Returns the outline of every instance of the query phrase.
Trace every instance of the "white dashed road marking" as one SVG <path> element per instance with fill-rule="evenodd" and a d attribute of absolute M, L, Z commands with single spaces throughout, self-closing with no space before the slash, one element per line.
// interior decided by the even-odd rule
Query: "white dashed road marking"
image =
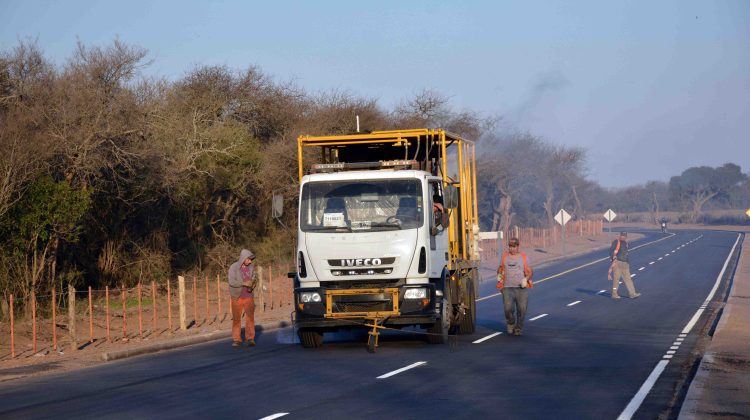
<path fill-rule="evenodd" d="M 645 267 L 641 267 L 637 270 L 641 271 L 645 269 Z"/>
<path fill-rule="evenodd" d="M 420 361 L 399 369 L 393 371 L 382 375 L 377 377 L 377 379 L 384 379 L 395 375 L 405 371 L 419 366 L 424 365 L 428 362 L 425 361 Z"/>
<path fill-rule="evenodd" d="M 571 307 L 569 306 L 573 306 L 577 304 L 581 303 L 581 301 L 574 301 L 576 302 L 572 302 L 566 305 L 566 306 Z"/>
<path fill-rule="evenodd" d="M 488 299 L 494 297 L 502 295 L 502 292 L 498 293 L 496 293 L 491 295 L 476 299 L 476 301 L 480 301 Z"/>
<path fill-rule="evenodd" d="M 270 415 L 262 418 L 259 420 L 273 420 L 287 415 L 290 413 L 277 413 L 272 415 Z"/>
<path fill-rule="evenodd" d="M 473 344 L 478 344 L 485 341 L 490 339 L 494 337 L 502 334 L 502 332 L 496 332 L 487 336 L 474 341 L 473 340 Z"/>
<path fill-rule="evenodd" d="M 534 321 L 542 318 L 546 316 L 548 316 L 548 314 L 544 313 L 546 314 L 542 314 L 530 319 L 530 321 Z"/>

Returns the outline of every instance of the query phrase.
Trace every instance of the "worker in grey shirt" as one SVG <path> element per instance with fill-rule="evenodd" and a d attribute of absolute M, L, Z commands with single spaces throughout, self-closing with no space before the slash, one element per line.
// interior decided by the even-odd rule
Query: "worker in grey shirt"
<path fill-rule="evenodd" d="M 609 254 L 612 263 L 610 267 L 609 273 L 613 283 L 611 297 L 614 299 L 620 299 L 618 292 L 620 277 L 624 282 L 630 298 L 634 299 L 642 295 L 636 291 L 631 276 L 629 262 L 629 253 L 627 239 L 627 232 L 621 232 L 618 239 L 614 240 L 611 245 Z"/>

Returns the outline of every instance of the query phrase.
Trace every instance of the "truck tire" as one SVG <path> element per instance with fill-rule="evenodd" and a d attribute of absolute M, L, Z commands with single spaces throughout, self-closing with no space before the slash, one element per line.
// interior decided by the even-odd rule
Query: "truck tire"
<path fill-rule="evenodd" d="M 299 329 L 298 334 L 301 343 L 304 348 L 318 348 L 322 346 L 323 342 L 323 334 L 317 331 L 308 329 Z"/>
<path fill-rule="evenodd" d="M 476 291 L 473 279 L 471 279 L 467 284 L 466 297 L 465 304 L 466 310 L 461 323 L 459 326 L 458 333 L 462 335 L 474 334 L 476 327 Z"/>
<path fill-rule="evenodd" d="M 433 325 L 427 328 L 427 341 L 431 344 L 443 344 L 447 342 L 451 325 L 452 309 L 450 287 L 444 287 L 444 296 L 442 297 L 441 308 L 441 316 Z"/>

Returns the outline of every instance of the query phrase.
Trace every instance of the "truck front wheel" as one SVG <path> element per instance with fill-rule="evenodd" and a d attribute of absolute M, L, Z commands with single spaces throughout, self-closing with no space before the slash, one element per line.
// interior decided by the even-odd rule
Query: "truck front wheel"
<path fill-rule="evenodd" d="M 441 304 L 441 311 L 440 318 L 431 326 L 427 330 L 427 341 L 431 344 L 443 344 L 447 342 L 451 324 L 451 320 L 453 316 L 453 305 L 451 304 L 450 287 L 444 287 L 444 295 Z"/>
<path fill-rule="evenodd" d="M 318 348 L 322 346 L 323 342 L 323 334 L 317 331 L 309 329 L 299 329 L 298 334 L 301 343 L 304 348 Z"/>

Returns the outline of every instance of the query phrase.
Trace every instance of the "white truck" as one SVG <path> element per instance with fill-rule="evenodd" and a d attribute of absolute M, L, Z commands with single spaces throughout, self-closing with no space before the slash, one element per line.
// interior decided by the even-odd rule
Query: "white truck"
<path fill-rule="evenodd" d="M 297 139 L 300 186 L 296 273 L 289 273 L 295 282 L 295 322 L 302 345 L 307 348 L 322 346 L 324 333 L 344 329 L 369 328 L 368 349 L 373 352 L 378 345 L 378 332 L 383 328 L 422 327 L 429 342 L 443 344 L 451 333 L 469 334 L 475 331 L 479 253 L 477 212 L 475 148 L 472 142 L 441 129 L 412 129 L 329 136 L 301 136 Z M 305 160 L 310 148 L 319 149 L 320 163 L 306 165 Z"/>

